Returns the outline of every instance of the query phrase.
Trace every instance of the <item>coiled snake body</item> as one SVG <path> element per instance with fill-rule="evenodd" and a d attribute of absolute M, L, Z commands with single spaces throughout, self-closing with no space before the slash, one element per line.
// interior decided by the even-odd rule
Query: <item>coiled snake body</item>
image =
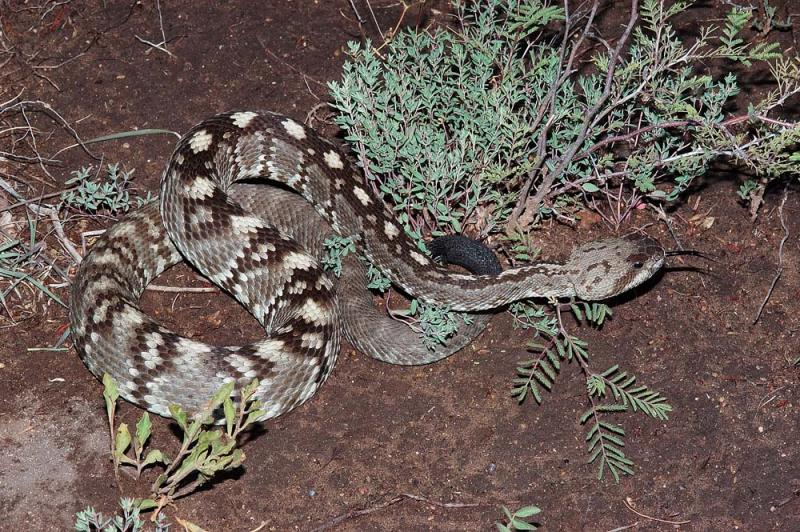
<path fill-rule="evenodd" d="M 530 297 L 577 297 L 590 300 L 609 298 L 643 282 L 662 266 L 665 252 L 655 240 L 639 236 L 596 241 L 574 249 L 565 264 L 538 263 L 492 275 L 473 275 L 450 272 L 420 253 L 380 200 L 363 183 L 361 177 L 333 144 L 290 118 L 268 112 L 239 112 L 217 115 L 198 124 L 180 140 L 162 177 L 160 207 L 152 204 L 128 216 L 105 233 L 82 262 L 72 286 L 70 316 L 74 342 L 86 365 L 97 376 L 108 373 L 117 380 L 123 397 L 155 413 L 168 416 L 168 404 L 175 403 L 196 412 L 223 383 L 234 379 L 240 387 L 255 377 L 261 382 L 255 397 L 265 405 L 265 419 L 282 414 L 307 400 L 328 376 L 336 360 L 342 333 L 360 350 L 380 360 L 404 365 L 433 362 L 459 349 L 483 328 L 485 317 L 463 331 L 448 348 L 429 352 L 407 328 L 379 315 L 364 287 L 364 268 L 355 258 L 346 259 L 344 278 L 335 282 L 321 268 L 322 242 L 330 230 L 353 239 L 364 254 L 398 286 L 422 301 L 447 305 L 454 310 L 481 311 Z M 265 339 L 247 346 L 211 346 L 180 336 L 160 326 L 141 311 L 137 302 L 146 285 L 166 268 L 183 259 L 242 303 L 265 328 Z M 253 182 L 262 179 L 293 189 L 294 193 Z"/>

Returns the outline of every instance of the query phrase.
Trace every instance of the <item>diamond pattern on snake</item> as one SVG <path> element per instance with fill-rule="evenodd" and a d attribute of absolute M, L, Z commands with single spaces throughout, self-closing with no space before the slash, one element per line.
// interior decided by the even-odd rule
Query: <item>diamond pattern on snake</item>
<path fill-rule="evenodd" d="M 72 285 L 70 315 L 73 338 L 84 364 L 99 378 L 106 372 L 118 382 L 123 398 L 165 417 L 172 402 L 194 413 L 226 382 L 235 381 L 238 388 L 258 377 L 259 387 L 254 398 L 264 404 L 263 420 L 283 414 L 310 398 L 333 370 L 342 336 L 367 355 L 392 364 L 425 364 L 444 358 L 468 344 L 485 326 L 489 314 L 481 314 L 447 346 L 430 351 L 413 331 L 378 312 L 366 287 L 364 266 L 352 254 L 345 258 L 342 278 L 334 279 L 320 267 L 324 238 L 333 232 L 353 240 L 361 252 L 402 290 L 423 302 L 448 306 L 455 311 L 484 312 L 521 299 L 575 297 L 587 300 L 605 299 L 635 287 L 652 276 L 664 264 L 665 252 L 657 241 L 640 235 L 596 241 L 574 248 L 565 263 L 536 263 L 504 271 L 492 270 L 470 274 L 451 272 L 418 251 L 383 203 L 364 183 L 361 175 L 333 143 L 302 124 L 276 113 L 244 111 L 217 115 L 201 122 L 180 139 L 162 176 L 160 204 L 149 204 L 109 228 L 82 262 Z M 265 338 L 246 346 L 212 346 L 179 335 L 159 325 L 140 309 L 138 302 L 144 288 L 165 269 L 184 259 L 245 306 L 264 328 Z"/>

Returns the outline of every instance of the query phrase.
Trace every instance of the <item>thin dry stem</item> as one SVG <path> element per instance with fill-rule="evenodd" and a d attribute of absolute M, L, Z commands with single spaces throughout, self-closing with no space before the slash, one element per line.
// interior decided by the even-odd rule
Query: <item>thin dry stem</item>
<path fill-rule="evenodd" d="M 768 301 L 773 293 L 775 287 L 783 272 L 783 254 L 784 246 L 790 235 L 789 231 L 786 225 L 784 217 L 784 207 L 788 197 L 788 193 L 789 183 L 787 182 L 781 202 L 778 209 L 780 222 L 784 235 L 779 245 L 778 254 L 778 267 L 767 292 L 752 323 L 754 324 L 758 322 Z"/>

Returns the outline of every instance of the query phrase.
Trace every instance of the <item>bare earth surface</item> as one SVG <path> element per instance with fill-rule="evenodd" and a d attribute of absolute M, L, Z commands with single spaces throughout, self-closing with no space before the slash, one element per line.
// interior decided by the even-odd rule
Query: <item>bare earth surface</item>
<path fill-rule="evenodd" d="M 800 282 L 798 275 L 800 221 L 797 189 L 791 189 L 783 212 L 789 236 L 784 249 L 783 272 L 759 322 L 752 323 L 776 272 L 782 230 L 778 211 L 782 190 L 772 192 L 755 224 L 737 201 L 735 175 L 727 173 L 696 188 L 674 212 L 676 233 L 685 246 L 715 254 L 709 275 L 672 270 L 615 304 L 614 317 L 600 332 L 585 328 L 576 332 L 588 341 L 597 369 L 617 363 L 666 396 L 675 409 L 667 423 L 629 414 L 618 420 L 627 428 L 627 454 L 637 463 L 636 474 L 617 483 L 595 480 L 595 465 L 586 465 L 585 430 L 577 421 L 586 404 L 579 367 L 567 366 L 542 407 L 529 403 L 518 406 L 508 393 L 516 362 L 524 358 L 530 335 L 513 329 L 509 314 L 498 314 L 491 327 L 473 346 L 439 364 L 415 368 L 387 366 L 345 348 L 331 378 L 308 404 L 268 424 L 265 431 L 245 444 L 245 468 L 167 509 L 168 516 L 186 519 L 212 530 L 311 530 L 348 513 L 335 530 L 488 530 L 501 516 L 499 506 L 540 505 L 544 530 L 672 529 L 699 530 L 800 530 L 799 370 L 792 364 L 798 353 Z M 327 95 L 324 83 L 339 76 L 345 42 L 361 37 L 347 0 L 161 2 L 170 57 L 135 39 L 162 40 L 154 2 L 73 2 L 59 4 L 43 18 L 24 1 L 0 2 L 2 31 L 19 54 L 0 69 L 0 102 L 25 89 L 24 97 L 46 101 L 86 138 L 137 128 L 164 128 L 182 132 L 207 115 L 233 109 L 277 109 L 300 120 Z M 136 482 L 124 475 L 116 483 L 110 461 L 101 387 L 73 351 L 27 351 L 53 345 L 67 325 L 66 311 L 51 303 L 44 312 L 21 313 L 16 324 L 0 316 L 0 530 L 67 530 L 76 512 L 90 504 L 108 514 L 122 495 L 146 496 L 153 473 Z M 258 337 L 257 324 L 228 298 L 206 294 L 147 293 L 146 308 L 178 331 L 208 340 L 237 343 Z M 153 190 L 175 140 L 172 136 L 149 136 L 90 146 L 93 153 L 136 170 L 138 191 Z M 71 170 L 94 161 L 77 148 L 60 155 L 64 167 L 51 169 L 55 183 L 33 165 L 26 170 L 42 195 L 61 189 Z M 547 255 L 565 254 L 558 242 L 589 240 L 609 233 L 605 226 L 586 224 L 577 231 L 558 226 L 538 234 Z M 394 1 L 372 1 L 381 28 L 393 28 L 399 13 Z M 172 453 L 178 444 L 167 420 L 156 419 L 153 439 Z M 42 151 L 49 154 L 72 142 L 67 134 L 49 124 Z M 201 286 L 189 269 L 179 267 L 158 282 Z M 722 17 L 719 1 L 688 13 L 690 22 Z M 106 227 L 110 221 L 73 223 L 68 232 L 79 243 L 81 231 Z M 607 11 L 602 24 L 615 30 L 628 15 L 621 9 Z M 647 232 L 672 246 L 663 224 L 655 224 Z M 140 411 L 124 404 L 120 418 L 133 424 Z M 757 74 L 745 72 L 749 90 L 763 91 Z M 654 220 L 644 211 L 632 222 L 639 227 Z M 791 31 L 774 35 L 787 47 L 793 43 Z M 793 1 L 773 2 L 785 16 Z M 404 493 L 416 496 L 386 504 Z M 405 22 L 420 22 L 412 10 Z M 0 159 L 0 173 L 12 172 Z"/>

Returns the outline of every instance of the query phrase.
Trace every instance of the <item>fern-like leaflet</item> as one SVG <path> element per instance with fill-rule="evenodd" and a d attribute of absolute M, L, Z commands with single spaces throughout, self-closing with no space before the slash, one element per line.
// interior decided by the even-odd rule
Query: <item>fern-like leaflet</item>
<path fill-rule="evenodd" d="M 614 365 L 602 373 L 590 375 L 587 379 L 587 391 L 592 405 L 581 417 L 580 421 L 582 425 L 594 418 L 593 423 L 587 434 L 586 439 L 590 456 L 588 463 L 598 462 L 598 479 L 602 479 L 606 469 L 619 481 L 620 474 L 631 475 L 633 462 L 626 457 L 623 451 L 625 431 L 621 426 L 602 421 L 599 414 L 624 412 L 629 410 L 642 412 L 655 419 L 666 420 L 672 408 L 662 395 L 644 386 L 635 386 L 636 377 L 619 371 L 618 365 Z M 609 390 L 615 402 L 597 405 L 594 399 L 601 399 L 607 396 Z"/>

